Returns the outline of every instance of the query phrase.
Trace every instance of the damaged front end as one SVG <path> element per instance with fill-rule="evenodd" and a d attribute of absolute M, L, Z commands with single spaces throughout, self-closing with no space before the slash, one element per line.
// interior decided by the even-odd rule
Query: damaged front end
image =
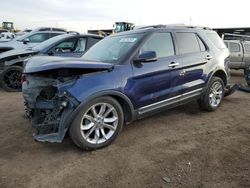
<path fill-rule="evenodd" d="M 92 77 L 92 76 L 99 72 L 112 70 L 113 66 L 112 64 L 97 62 L 88 62 L 78 59 L 74 59 L 55 57 L 34 57 L 29 59 L 24 69 L 22 89 L 26 111 L 31 120 L 34 131 L 35 129 L 34 137 L 37 141 L 62 142 L 63 139 L 72 121 L 76 108 L 80 105 L 81 101 L 73 95 L 76 95 L 84 91 L 80 80 Z M 68 92 L 73 88 L 77 89 L 77 91 Z"/>
<path fill-rule="evenodd" d="M 64 77 L 58 78 L 50 78 L 45 74 L 25 74 L 25 80 L 23 83 L 23 94 L 25 102 L 26 109 L 28 112 L 31 119 L 32 125 L 35 131 L 34 136 L 35 140 L 39 141 L 60 142 L 62 141 L 68 128 L 67 121 L 70 115 L 73 111 L 80 103 L 65 90 L 70 87 L 76 82 L 77 76 Z"/>

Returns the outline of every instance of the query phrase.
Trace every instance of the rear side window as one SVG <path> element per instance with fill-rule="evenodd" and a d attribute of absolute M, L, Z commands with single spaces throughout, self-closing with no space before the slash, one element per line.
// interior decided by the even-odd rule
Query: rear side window
<path fill-rule="evenodd" d="M 250 44 L 244 44 L 245 50 L 246 52 L 250 53 Z"/>
<path fill-rule="evenodd" d="M 221 49 L 225 49 L 226 47 L 224 43 L 220 37 L 219 37 L 217 33 L 207 33 L 207 36 L 210 41 L 218 48 Z"/>
<path fill-rule="evenodd" d="M 172 37 L 170 33 L 154 33 L 143 45 L 140 51 L 140 53 L 144 52 L 145 51 L 155 51 L 157 56 L 157 58 L 167 57 L 175 55 L 175 52 Z"/>
<path fill-rule="evenodd" d="M 229 47 L 230 45 L 230 52 L 240 52 L 240 45 L 237 43 L 230 42 Z"/>
<path fill-rule="evenodd" d="M 203 51 L 206 49 L 203 43 L 197 36 L 195 33 L 176 33 L 176 35 L 179 47 L 180 54 L 193 53 Z"/>

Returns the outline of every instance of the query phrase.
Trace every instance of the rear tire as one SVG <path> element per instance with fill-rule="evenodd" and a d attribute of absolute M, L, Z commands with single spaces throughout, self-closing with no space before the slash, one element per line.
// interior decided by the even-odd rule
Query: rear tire
<path fill-rule="evenodd" d="M 82 149 L 87 150 L 93 150 L 108 146 L 110 144 L 114 141 L 122 129 L 124 121 L 124 116 L 122 108 L 120 104 L 116 100 L 111 97 L 101 97 L 93 100 L 86 104 L 83 109 L 79 111 L 71 125 L 70 130 L 69 130 L 71 138 L 76 145 Z"/>
<path fill-rule="evenodd" d="M 212 77 L 205 94 L 198 100 L 198 103 L 201 108 L 202 109 L 208 111 L 213 111 L 217 109 L 220 105 L 223 100 L 225 91 L 225 88 L 224 83 L 221 78 L 217 77 Z"/>
<path fill-rule="evenodd" d="M 21 77 L 23 70 L 23 68 L 19 66 L 11 66 L 9 67 L 3 71 L 0 77 L 0 80 L 2 88 L 6 91 L 11 92 L 17 92 L 22 90 Z"/>

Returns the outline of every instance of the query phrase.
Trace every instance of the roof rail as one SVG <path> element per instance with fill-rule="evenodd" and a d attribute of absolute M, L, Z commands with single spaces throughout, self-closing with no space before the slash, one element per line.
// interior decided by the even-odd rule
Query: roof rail
<path fill-rule="evenodd" d="M 172 27 L 177 28 L 186 28 L 201 29 L 208 30 L 212 30 L 212 29 L 208 27 L 198 26 L 190 26 L 182 24 L 176 24 L 164 25 L 161 24 L 157 25 L 153 25 L 138 27 L 135 29 L 142 29 L 157 28 L 174 28 Z"/>

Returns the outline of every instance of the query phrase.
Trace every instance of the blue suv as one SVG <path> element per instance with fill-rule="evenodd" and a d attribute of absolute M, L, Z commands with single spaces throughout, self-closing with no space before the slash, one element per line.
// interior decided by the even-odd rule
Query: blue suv
<path fill-rule="evenodd" d="M 87 150 L 97 149 L 109 145 L 121 132 L 123 125 L 160 111 L 178 106 L 196 99 L 203 110 L 214 111 L 219 107 L 225 94 L 229 77 L 227 65 L 229 60 L 229 52 L 215 31 L 206 28 L 175 26 L 160 26 L 151 26 L 117 34 L 107 37 L 96 44 L 79 59 L 73 58 L 65 59 L 61 57 L 35 57 L 30 59 L 25 67 L 22 88 L 26 106 L 30 113 L 32 124 L 36 131 L 34 138 L 39 141 L 61 142 L 68 130 L 74 143 L 81 148 Z"/>

